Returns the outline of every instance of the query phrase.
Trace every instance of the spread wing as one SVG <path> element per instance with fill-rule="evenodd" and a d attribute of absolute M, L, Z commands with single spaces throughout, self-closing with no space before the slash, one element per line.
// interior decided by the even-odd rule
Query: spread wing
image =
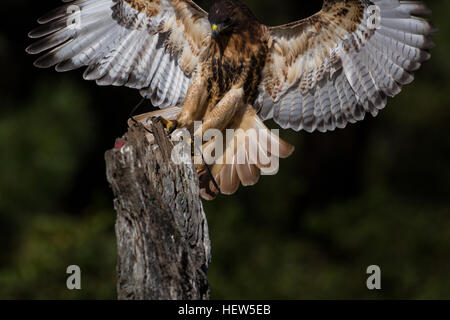
<path fill-rule="evenodd" d="M 266 63 L 256 105 L 263 120 L 273 118 L 281 127 L 312 132 L 316 130 L 323 132 L 345 127 L 348 122 L 353 123 L 363 119 L 368 111 L 374 116 L 386 105 L 386 96 L 393 97 L 401 91 L 401 86 L 410 83 L 413 79 L 411 72 L 418 69 L 422 62 L 430 58 L 428 51 L 433 45 L 430 35 L 436 31 L 428 21 L 416 15 L 429 15 L 429 11 L 421 1 L 375 0 L 325 0 L 322 11 L 306 19 L 286 25 L 270 28 L 270 53 Z"/>
<path fill-rule="evenodd" d="M 67 71 L 87 66 L 84 75 L 84 79 L 95 80 L 100 85 L 126 86 L 140 90 L 142 95 L 150 99 L 155 106 L 165 107 L 178 104 L 183 101 L 206 41 L 210 35 L 210 30 L 207 14 L 191 0 L 63 0 L 68 3 L 54 10 L 37 21 L 43 25 L 28 34 L 32 38 L 42 38 L 26 49 L 31 54 L 45 53 L 35 62 L 36 66 L 45 68 L 55 66 L 57 71 Z"/>

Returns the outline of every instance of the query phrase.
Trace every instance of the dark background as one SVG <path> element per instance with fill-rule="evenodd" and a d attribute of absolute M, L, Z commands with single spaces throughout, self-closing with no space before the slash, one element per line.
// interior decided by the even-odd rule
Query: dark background
<path fill-rule="evenodd" d="M 255 187 L 241 188 L 235 196 L 222 196 L 212 202 L 205 202 L 213 248 L 213 258 L 209 274 L 213 298 L 283 298 L 294 299 L 319 298 L 450 298 L 450 139 L 448 131 L 450 116 L 450 40 L 449 1 L 436 0 L 427 2 L 434 11 L 433 22 L 441 31 L 435 38 L 437 46 L 432 52 L 433 56 L 416 75 L 416 80 L 397 97 L 389 100 L 387 108 L 376 118 L 369 117 L 363 122 L 328 134 L 283 131 L 281 135 L 296 146 L 295 154 L 281 163 L 281 171 L 277 176 L 263 177 Z M 0 298 L 102 299 L 115 297 L 115 272 L 116 252 L 114 232 L 115 213 L 112 208 L 112 195 L 105 179 L 104 152 L 112 147 L 116 138 L 125 133 L 128 113 L 140 99 L 138 92 L 127 88 L 101 87 L 81 79 L 82 70 L 60 75 L 52 70 L 38 70 L 31 65 L 34 59 L 23 51 L 30 42 L 26 34 L 36 26 L 36 19 L 60 3 L 55 1 L 2 0 L 0 38 Z M 274 25 L 303 18 L 320 9 L 321 1 L 278 0 L 246 0 L 261 21 Z M 73 263 L 82 268 L 82 291 L 67 291 L 65 269 Z M 366 289 L 366 267 L 374 263 L 382 268 L 382 290 L 375 292 Z M 207 9 L 210 2 L 201 1 L 202 6 Z"/>

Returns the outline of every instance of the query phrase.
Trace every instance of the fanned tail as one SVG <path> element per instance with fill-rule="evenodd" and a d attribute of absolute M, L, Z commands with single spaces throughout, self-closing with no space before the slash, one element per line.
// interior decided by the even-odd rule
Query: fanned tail
<path fill-rule="evenodd" d="M 231 127 L 234 131 L 231 137 L 225 137 L 223 143 L 223 153 L 219 156 L 215 156 L 216 161 L 207 168 L 205 164 L 197 166 L 197 170 L 199 175 L 201 196 L 207 200 L 212 200 L 220 193 L 228 195 L 234 194 L 238 190 L 240 183 L 244 186 L 251 186 L 256 184 L 259 180 L 261 174 L 266 175 L 274 174 L 278 171 L 279 165 L 279 158 L 285 158 L 291 155 L 294 150 L 294 147 L 280 138 L 265 126 L 252 107 L 248 107 L 243 116 L 236 119 Z M 207 156 L 214 153 L 213 149 L 217 149 L 217 144 L 214 139 L 203 145 L 203 155 Z"/>

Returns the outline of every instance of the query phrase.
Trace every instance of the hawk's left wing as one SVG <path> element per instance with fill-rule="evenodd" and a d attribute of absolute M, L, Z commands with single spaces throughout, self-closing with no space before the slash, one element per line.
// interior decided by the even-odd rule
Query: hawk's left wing
<path fill-rule="evenodd" d="M 31 38 L 41 38 L 26 50 L 33 55 L 45 52 L 34 64 L 39 67 L 49 67 L 56 66 L 56 71 L 67 71 L 87 66 L 84 79 L 95 80 L 100 85 L 109 85 L 124 86 L 139 89 L 142 95 L 150 99 L 155 106 L 165 107 L 179 104 L 183 101 L 192 77 L 198 64 L 204 45 L 210 34 L 210 30 L 207 13 L 190 0 L 63 0 L 67 3 L 38 20 L 41 26 L 29 34 Z"/>
<path fill-rule="evenodd" d="M 312 131 L 317 130 L 323 132 L 345 127 L 348 122 L 353 123 L 364 118 L 365 113 L 369 112 L 375 116 L 386 104 L 386 96 L 393 97 L 401 91 L 401 86 L 409 83 L 414 79 L 410 72 L 418 69 L 423 61 L 429 59 L 430 55 L 426 50 L 433 46 L 430 35 L 435 31 L 426 19 L 416 16 L 430 13 L 422 1 L 376 0 L 325 0 L 322 11 L 308 18 L 291 24 L 270 28 L 270 51 L 263 74 L 259 95 L 255 106 L 264 120 L 272 118 L 284 128 Z"/>

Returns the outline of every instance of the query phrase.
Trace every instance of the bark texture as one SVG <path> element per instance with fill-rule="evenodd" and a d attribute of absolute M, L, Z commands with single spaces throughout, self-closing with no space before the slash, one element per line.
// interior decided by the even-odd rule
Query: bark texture
<path fill-rule="evenodd" d="M 147 128 L 153 132 L 154 139 L 150 142 L 149 135 L 141 124 L 131 126 L 123 138 L 117 140 L 116 147 L 105 154 L 108 180 L 115 196 L 114 206 L 117 213 L 116 230 L 118 251 L 117 286 L 119 299 L 209 299 L 209 287 L 207 279 L 207 272 L 210 259 L 210 243 L 207 222 L 199 194 L 197 175 L 193 166 L 184 164 L 175 164 L 171 159 L 172 144 L 167 137 L 160 123 L 158 122 Z"/>

